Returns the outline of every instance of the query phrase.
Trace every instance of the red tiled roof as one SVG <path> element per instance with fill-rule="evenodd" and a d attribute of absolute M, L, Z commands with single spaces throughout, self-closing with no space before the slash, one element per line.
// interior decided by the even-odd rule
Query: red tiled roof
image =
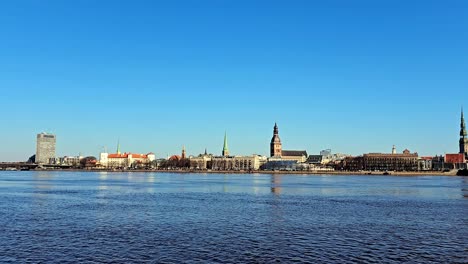
<path fill-rule="evenodd" d="M 126 153 L 122 154 L 118 154 L 117 153 L 113 154 L 108 154 L 108 158 L 128 158 L 128 154 Z"/>
<path fill-rule="evenodd" d="M 146 159 L 147 157 L 147 155 L 145 154 L 140 154 L 126 153 L 120 154 L 114 153 L 112 154 L 108 154 L 108 158 L 129 158 L 130 154 L 132 158 L 137 159 Z"/>
<path fill-rule="evenodd" d="M 141 154 L 131 154 L 133 159 L 134 157 L 135 159 L 138 158 L 142 158 L 146 159 L 147 157 L 147 155 Z"/>
<path fill-rule="evenodd" d="M 462 153 L 458 153 L 456 154 L 446 154 L 445 157 L 445 162 L 448 163 L 464 163 L 465 161 L 464 154 Z"/>
<path fill-rule="evenodd" d="M 178 155 L 174 155 L 170 157 L 169 160 L 174 161 L 174 160 L 177 161 L 181 159 L 182 158 Z"/>

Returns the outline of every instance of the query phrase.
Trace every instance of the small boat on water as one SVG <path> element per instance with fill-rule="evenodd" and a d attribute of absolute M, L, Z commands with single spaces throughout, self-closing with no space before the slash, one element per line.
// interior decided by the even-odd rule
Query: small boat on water
<path fill-rule="evenodd" d="M 17 171 L 17 168 L 11 167 L 9 167 L 4 170 L 8 171 Z"/>

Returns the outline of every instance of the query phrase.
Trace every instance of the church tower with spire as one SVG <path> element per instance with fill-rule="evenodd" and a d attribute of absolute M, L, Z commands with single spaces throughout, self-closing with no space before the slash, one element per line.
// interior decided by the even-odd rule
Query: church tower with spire
<path fill-rule="evenodd" d="M 229 152 L 227 138 L 227 134 L 225 131 L 224 141 L 222 153 L 222 156 L 226 157 L 229 156 Z"/>
<path fill-rule="evenodd" d="M 282 155 L 282 144 L 279 135 L 278 127 L 276 123 L 275 123 L 272 140 L 271 139 L 270 148 L 270 156 L 272 157 L 276 157 L 280 158 Z"/>
<path fill-rule="evenodd" d="M 182 159 L 186 159 L 186 153 L 185 144 L 182 149 L 181 158 Z"/>
<path fill-rule="evenodd" d="M 117 149 L 116 153 L 120 155 L 121 154 L 120 147 L 120 140 L 118 140 Z"/>
<path fill-rule="evenodd" d="M 463 109 L 462 107 L 461 114 L 460 133 L 460 138 L 459 142 L 460 154 L 464 154 L 466 159 L 468 159 L 468 140 L 466 127 L 464 118 Z"/>

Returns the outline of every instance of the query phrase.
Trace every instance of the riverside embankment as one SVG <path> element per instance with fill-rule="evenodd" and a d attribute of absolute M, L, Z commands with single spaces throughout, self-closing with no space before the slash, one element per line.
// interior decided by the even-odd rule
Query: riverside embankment
<path fill-rule="evenodd" d="M 239 170 L 183 170 L 185 169 L 177 170 L 166 170 L 154 169 L 152 170 L 142 169 L 71 169 L 46 169 L 46 171 L 73 171 L 96 172 L 147 172 L 170 173 L 190 173 L 213 174 L 276 174 L 289 175 L 287 174 L 296 175 L 308 175 L 312 176 L 317 175 L 335 175 L 339 176 L 354 175 L 373 175 L 377 176 L 382 175 L 405 176 L 456 176 L 458 170 L 452 170 L 447 172 L 435 171 L 397 171 L 393 172 L 371 171 L 325 171 L 327 170 L 319 171 L 298 171 L 276 170 L 272 171 L 262 170 L 245 171 Z M 42 169 L 36 169 L 40 171 Z"/>

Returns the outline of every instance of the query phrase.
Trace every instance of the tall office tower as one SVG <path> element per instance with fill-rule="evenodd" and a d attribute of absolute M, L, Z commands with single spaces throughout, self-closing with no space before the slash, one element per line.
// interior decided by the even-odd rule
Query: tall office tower
<path fill-rule="evenodd" d="M 36 163 L 41 164 L 48 164 L 50 159 L 55 157 L 56 137 L 55 135 L 46 133 L 37 134 L 36 157 L 36 160 L 35 158 Z"/>

